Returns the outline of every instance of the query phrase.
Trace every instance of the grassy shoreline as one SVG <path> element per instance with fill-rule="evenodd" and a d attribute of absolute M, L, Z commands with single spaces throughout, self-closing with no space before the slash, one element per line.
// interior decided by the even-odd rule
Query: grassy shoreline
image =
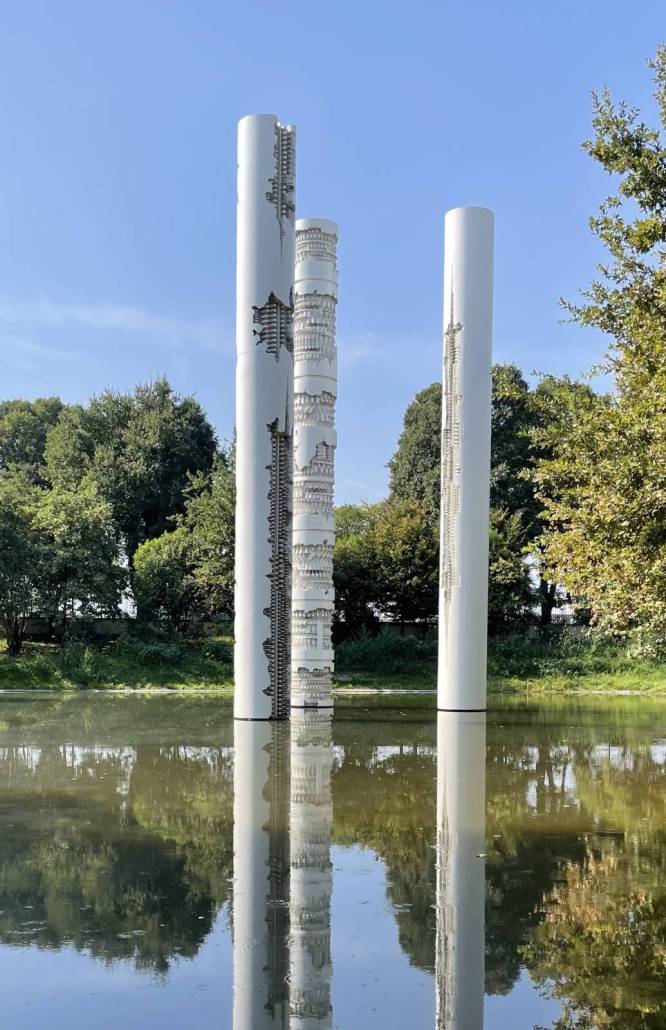
<path fill-rule="evenodd" d="M 91 690 L 106 691 L 212 692 L 230 696 L 233 691 L 233 650 L 231 638 L 219 638 L 173 643 L 154 643 L 129 640 L 100 646 L 72 643 L 66 645 L 28 644 L 20 658 L 12 659 L 0 645 L 0 690 L 67 691 Z M 490 694 L 562 695 L 567 694 L 666 695 L 666 663 L 630 658 L 620 646 L 590 636 L 568 639 L 562 636 L 538 642 L 512 638 L 490 643 L 488 687 Z M 411 691 L 434 691 L 436 684 L 436 641 L 411 637 L 387 636 L 344 643 L 336 649 L 336 692 L 392 690 Z"/>

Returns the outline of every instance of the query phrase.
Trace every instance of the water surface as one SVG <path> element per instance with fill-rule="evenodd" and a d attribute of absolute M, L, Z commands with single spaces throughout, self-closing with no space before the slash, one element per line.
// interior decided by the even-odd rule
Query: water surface
<path fill-rule="evenodd" d="M 613 698 L 545 704 L 506 703 L 483 718 L 438 717 L 424 697 L 349 700 L 337 707 L 334 719 L 311 713 L 280 725 L 233 723 L 229 704 L 213 697 L 56 696 L 0 698 L 0 989 L 2 1026 L 107 1030 L 196 1026 L 197 1030 L 287 1028 L 514 1030 L 541 1028 L 662 1028 L 666 1026 L 666 703 Z"/>

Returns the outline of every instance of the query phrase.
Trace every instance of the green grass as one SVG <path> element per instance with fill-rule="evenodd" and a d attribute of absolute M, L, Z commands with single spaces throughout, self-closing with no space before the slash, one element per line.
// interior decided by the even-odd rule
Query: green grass
<path fill-rule="evenodd" d="M 64 646 L 28 644 L 19 658 L 10 658 L 5 649 L 0 646 L 0 689 L 55 689 L 66 690 L 89 689 L 212 689 L 229 692 L 233 687 L 232 642 L 225 637 L 198 641 L 171 643 L 146 643 L 139 641 L 118 641 L 101 647 L 80 643 L 72 643 Z"/>
<path fill-rule="evenodd" d="M 666 663 L 638 659 L 630 656 L 622 645 L 592 633 L 576 634 L 551 631 L 540 639 L 532 640 L 522 636 L 497 639 L 490 642 L 488 657 L 488 684 L 490 692 L 518 692 L 525 691 L 549 693 L 604 692 L 666 693 Z M 341 688 L 434 689 L 436 682 L 436 658 L 437 644 L 435 639 L 386 635 L 347 642 L 338 647 L 336 653 L 336 678 Z"/>
<path fill-rule="evenodd" d="M 28 644 L 21 658 L 11 659 L 0 645 L 0 689 L 170 689 L 210 689 L 229 694 L 233 689 L 232 641 L 227 637 L 175 643 L 152 643 L 130 640 L 120 641 L 100 647 L 75 642 L 64 646 Z M 538 640 L 512 636 L 490 642 L 488 664 L 490 692 L 562 694 L 574 692 L 620 692 L 666 694 L 666 663 L 631 658 L 621 645 L 593 634 L 574 635 L 552 632 Z M 433 637 L 386 635 L 342 643 L 336 649 L 336 686 L 343 689 L 433 690 L 436 685 L 437 642 Z"/>

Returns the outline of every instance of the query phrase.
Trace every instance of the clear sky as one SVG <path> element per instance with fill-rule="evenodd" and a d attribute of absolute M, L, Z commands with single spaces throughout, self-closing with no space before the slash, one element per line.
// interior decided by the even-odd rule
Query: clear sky
<path fill-rule="evenodd" d="M 297 204 L 299 216 L 330 217 L 340 222 L 338 502 L 380 498 L 406 405 L 416 392 L 440 376 L 443 212 L 470 203 L 493 207 L 497 217 L 495 357 L 526 370 L 580 373 L 599 359 L 602 338 L 562 322 L 557 296 L 573 297 L 588 282 L 599 254 L 586 224 L 610 183 L 579 147 L 590 130 L 590 89 L 604 85 L 654 114 L 645 60 L 666 37 L 664 0 L 473 0 L 338 0 L 328 3 L 257 0 L 0 0 L 0 397 L 55 395 L 78 402 L 108 386 L 122 389 L 165 372 L 178 391 L 196 393 L 223 438 L 231 436 L 234 417 L 235 136 L 239 116 L 266 111 L 298 126 Z"/>

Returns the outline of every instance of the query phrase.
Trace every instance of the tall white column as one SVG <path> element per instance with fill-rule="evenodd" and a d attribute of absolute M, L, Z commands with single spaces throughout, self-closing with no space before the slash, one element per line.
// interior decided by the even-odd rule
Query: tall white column
<path fill-rule="evenodd" d="M 331 775 L 333 754 L 330 709 L 293 711 L 291 723 L 291 794 L 290 817 L 291 836 L 290 913 L 290 1030 L 328 1030 L 332 1024 L 331 986 L 330 913 L 332 886 L 332 866 L 330 854 L 332 822 Z"/>
<path fill-rule="evenodd" d="M 485 958 L 485 769 L 486 731 L 485 714 L 468 712 L 439 712 L 437 746 L 437 871 L 436 906 L 436 1030 L 483 1030 Z"/>
<path fill-rule="evenodd" d="M 299 219 L 296 224 L 295 304 L 294 313 L 294 479 L 291 702 L 294 708 L 332 706 L 331 688 L 333 659 L 331 634 L 334 605 L 333 574 L 334 518 L 333 508 L 334 454 L 336 445 L 335 406 L 337 393 L 336 310 L 338 291 L 337 262 L 337 224 L 323 219 Z"/>
<path fill-rule="evenodd" d="M 289 1026 L 288 956 L 289 942 L 289 873 L 290 869 L 288 812 L 289 790 L 289 726 L 264 722 L 237 721 L 234 732 L 234 832 L 233 935 L 233 1030 L 286 1030 Z"/>
<path fill-rule="evenodd" d="M 444 303 L 444 352 L 442 418 L 440 575 L 438 671 L 438 708 L 445 710 L 483 710 L 486 706 L 489 508 L 494 216 L 489 209 L 472 207 L 449 210 L 445 219 Z"/>
<path fill-rule="evenodd" d="M 238 130 L 237 301 L 236 439 L 235 678 L 234 717 L 245 719 L 287 718 L 289 714 L 290 670 L 292 461 L 293 413 L 293 326 L 295 129 L 281 125 L 273 115 L 251 115 L 240 120 Z"/>

